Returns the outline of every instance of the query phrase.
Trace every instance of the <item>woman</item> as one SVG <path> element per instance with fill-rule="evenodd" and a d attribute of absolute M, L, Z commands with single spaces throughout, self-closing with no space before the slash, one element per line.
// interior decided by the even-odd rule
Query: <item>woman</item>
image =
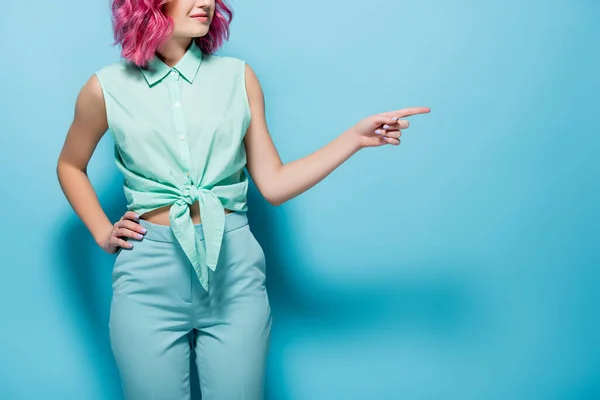
<path fill-rule="evenodd" d="M 111 344 L 127 399 L 187 399 L 189 395 L 189 358 L 194 345 L 203 399 L 262 399 L 264 391 L 264 375 L 272 318 L 265 286 L 265 255 L 249 228 L 246 215 L 247 169 L 261 194 L 273 205 L 279 205 L 314 186 L 361 148 L 400 144 L 401 129 L 408 128 L 408 121 L 399 118 L 431 111 L 425 106 L 378 114 L 365 118 L 320 149 L 303 158 L 283 165 L 270 137 L 265 120 L 263 94 L 255 73 L 243 60 L 213 54 L 228 36 L 232 10 L 221 0 L 191 0 L 153 1 L 113 0 L 112 7 L 115 38 L 122 48 L 123 60 L 101 68 L 84 85 L 76 101 L 75 114 L 58 161 L 57 174 L 65 196 L 98 243 L 107 253 L 117 253 L 113 271 L 113 293 L 109 323 Z M 124 190 L 129 210 L 114 225 L 103 212 L 85 170 L 99 139 L 110 130 L 115 142 L 115 163 L 124 176 Z"/>

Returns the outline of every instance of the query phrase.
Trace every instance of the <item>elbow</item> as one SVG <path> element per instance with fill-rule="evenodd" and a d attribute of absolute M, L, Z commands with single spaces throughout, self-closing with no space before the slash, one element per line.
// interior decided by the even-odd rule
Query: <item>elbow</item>
<path fill-rule="evenodd" d="M 287 199 L 275 190 L 264 190 L 261 192 L 263 196 L 270 204 L 274 206 L 278 206 L 284 203 Z"/>
<path fill-rule="evenodd" d="M 277 180 L 272 177 L 269 179 L 265 179 L 260 182 L 255 181 L 257 188 L 261 194 L 264 199 L 269 203 L 274 206 L 278 206 L 284 203 L 288 200 L 288 197 L 286 196 L 285 189 L 279 184 Z"/>
<path fill-rule="evenodd" d="M 285 199 L 279 196 L 267 195 L 266 194 L 265 198 L 270 204 L 274 206 L 278 206 L 284 203 L 285 201 Z"/>
<path fill-rule="evenodd" d="M 57 163 L 56 164 L 55 169 L 55 173 L 59 181 L 60 181 L 61 177 L 61 173 L 63 169 L 63 165 L 62 160 L 59 159 Z"/>

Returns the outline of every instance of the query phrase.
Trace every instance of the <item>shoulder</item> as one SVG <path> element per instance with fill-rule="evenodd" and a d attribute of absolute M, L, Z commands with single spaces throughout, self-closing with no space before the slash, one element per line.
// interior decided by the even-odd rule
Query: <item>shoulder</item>
<path fill-rule="evenodd" d="M 236 59 L 240 61 L 244 82 L 245 80 L 246 89 L 249 95 L 256 95 L 256 94 L 260 95 L 262 91 L 260 83 L 258 78 L 255 72 L 248 62 L 244 60 Z"/>
<path fill-rule="evenodd" d="M 220 69 L 225 69 L 229 68 L 241 74 L 241 75 L 246 81 L 248 83 L 252 85 L 259 85 L 258 78 L 254 71 L 250 65 L 247 61 L 241 58 L 230 56 L 213 55 L 205 56 L 209 63 L 212 63 L 219 66 Z"/>
<path fill-rule="evenodd" d="M 218 64 L 223 65 L 239 65 L 246 62 L 239 58 L 232 56 L 221 55 L 213 54 L 203 54 L 203 62 Z"/>
<path fill-rule="evenodd" d="M 243 75 L 246 69 L 247 64 L 245 60 L 237 57 L 221 55 L 211 54 L 213 55 L 203 55 L 203 63 L 213 67 L 217 70 L 231 74 L 239 74 Z"/>
<path fill-rule="evenodd" d="M 85 105 L 104 105 L 105 96 L 107 87 L 112 86 L 115 81 L 119 82 L 119 78 L 126 74 L 133 67 L 123 60 L 120 60 L 115 62 L 105 65 L 96 70 L 87 80 L 82 87 L 78 96 L 78 103 Z"/>
<path fill-rule="evenodd" d="M 122 74 L 129 70 L 135 68 L 129 63 L 124 60 L 119 60 L 101 67 L 94 73 L 95 75 L 104 76 L 119 74 Z"/>
<path fill-rule="evenodd" d="M 107 123 L 105 95 L 102 85 L 96 74 L 92 74 L 87 80 L 80 89 L 75 102 L 75 108 L 74 121 L 78 122 L 78 121 L 89 125 L 94 124 L 101 127 L 105 126 Z"/>
<path fill-rule="evenodd" d="M 104 66 L 95 71 L 93 75 L 97 78 L 102 88 L 106 90 L 110 86 L 120 86 L 128 82 L 136 82 L 140 80 L 142 74 L 140 68 L 133 64 L 123 59 Z"/>

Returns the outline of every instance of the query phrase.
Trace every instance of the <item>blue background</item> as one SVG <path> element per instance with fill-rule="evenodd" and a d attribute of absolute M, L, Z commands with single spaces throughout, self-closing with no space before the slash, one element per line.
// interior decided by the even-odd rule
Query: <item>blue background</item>
<path fill-rule="evenodd" d="M 598 113 L 600 102 L 600 4 L 596 1 L 442 1 L 340 0 L 315 3 L 261 0 L 235 3 L 231 41 L 218 52 L 248 60 L 265 89 L 268 125 L 284 163 L 309 154 L 364 117 L 379 112 L 420 105 L 431 107 L 431 114 L 411 117 L 401 145 L 363 150 L 311 190 L 281 206 L 273 208 L 252 189 L 250 194 L 251 224 L 268 257 L 268 284 L 274 319 L 268 374 L 268 399 L 600 399 L 600 301 Z M 113 256 L 100 250 L 68 204 L 57 182 L 55 167 L 81 86 L 99 68 L 118 59 L 120 50 L 112 44 L 108 1 L 63 1 L 50 4 L 6 1 L 0 15 L 0 39 L 3 52 L 0 78 L 2 247 L 0 358 L 0 399 L 120 399 L 119 381 L 107 338 Z M 111 137 L 105 134 L 90 163 L 89 174 L 102 205 L 113 222 L 125 211 L 120 177 L 113 162 Z"/>

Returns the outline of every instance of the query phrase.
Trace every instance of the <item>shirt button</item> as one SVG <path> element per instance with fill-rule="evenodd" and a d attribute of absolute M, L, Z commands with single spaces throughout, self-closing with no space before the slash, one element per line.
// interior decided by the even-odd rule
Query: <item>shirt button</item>
<path fill-rule="evenodd" d="M 180 102 L 176 102 L 174 105 L 175 107 L 179 107 L 180 106 Z"/>
<path fill-rule="evenodd" d="M 190 172 L 186 172 L 185 175 L 188 177 L 190 177 Z"/>
<path fill-rule="evenodd" d="M 185 136 L 184 135 L 180 135 L 180 138 L 182 141 L 185 140 Z"/>

